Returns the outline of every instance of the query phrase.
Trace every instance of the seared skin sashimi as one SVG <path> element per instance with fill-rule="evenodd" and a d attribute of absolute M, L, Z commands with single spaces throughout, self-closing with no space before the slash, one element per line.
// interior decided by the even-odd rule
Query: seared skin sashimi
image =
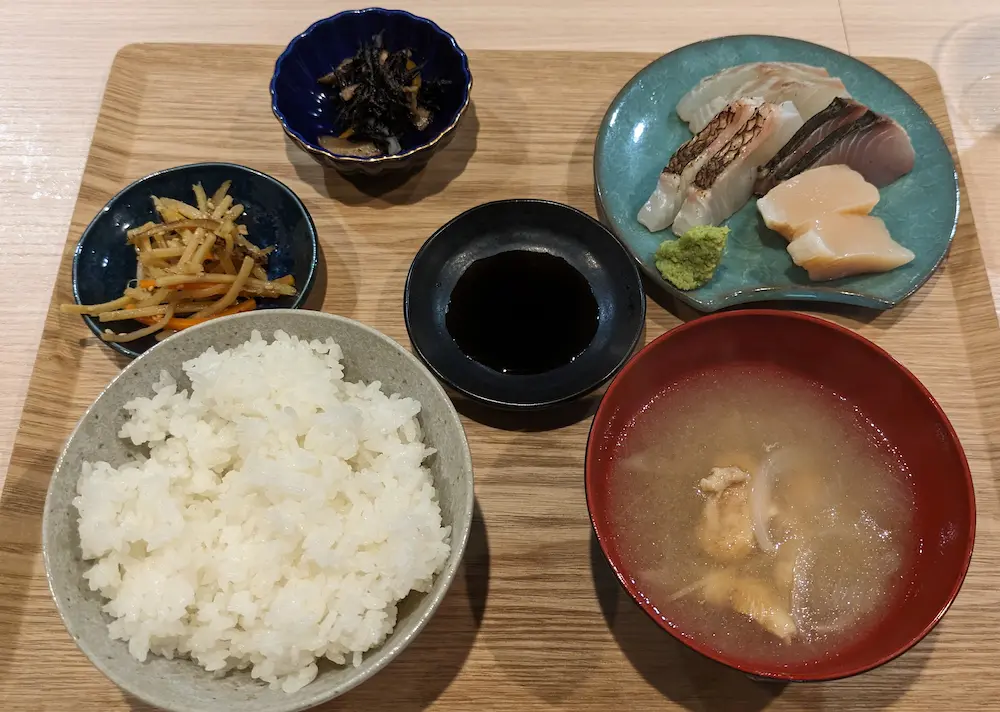
<path fill-rule="evenodd" d="M 660 175 L 655 189 L 639 212 L 637 219 L 652 232 L 663 230 L 671 224 L 683 200 L 685 190 L 705 162 L 727 143 L 735 133 L 751 116 L 754 110 L 762 104 L 759 100 L 739 99 L 721 111 L 705 128 L 678 148 Z"/>
<path fill-rule="evenodd" d="M 770 160 L 802 125 L 802 119 L 790 101 L 780 105 L 764 104 L 757 109 L 749 121 L 729 140 L 725 146 L 702 166 L 686 193 L 685 199 L 673 224 L 673 231 L 679 236 L 696 225 L 718 225 L 742 207 L 751 196 L 757 168 Z"/>

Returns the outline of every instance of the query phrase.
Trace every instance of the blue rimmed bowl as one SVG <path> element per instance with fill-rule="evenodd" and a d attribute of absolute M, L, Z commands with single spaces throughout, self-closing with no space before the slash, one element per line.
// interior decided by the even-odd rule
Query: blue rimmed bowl
<path fill-rule="evenodd" d="M 238 164 L 214 162 L 190 164 L 163 170 L 143 177 L 124 188 L 107 203 L 82 233 L 74 255 L 72 281 L 74 299 L 79 304 L 99 304 L 119 298 L 130 281 L 136 279 L 137 259 L 133 247 L 126 242 L 127 230 L 150 221 L 159 222 L 150 196 L 168 197 L 194 203 L 192 185 L 201 182 L 210 195 L 224 180 L 232 180 L 230 194 L 245 207 L 245 214 L 238 222 L 248 227 L 248 239 L 259 247 L 275 247 L 268 260 L 268 274 L 271 279 L 290 274 L 294 279 L 298 294 L 258 300 L 258 308 L 301 308 L 314 284 L 319 260 L 318 236 L 315 225 L 305 206 L 292 190 L 271 176 Z M 106 342 L 113 350 L 134 359 L 156 343 L 154 335 L 131 342 Z M 119 332 L 133 331 L 144 326 L 136 321 L 120 321 L 109 325 Z M 85 315 L 83 319 L 94 334 L 100 336 L 107 324 Z"/>
<path fill-rule="evenodd" d="M 949 149 L 931 118 L 906 91 L 871 66 L 833 49 L 790 38 L 750 35 L 711 39 L 682 47 L 652 62 L 628 82 L 612 102 L 599 129 L 594 158 L 595 181 L 601 218 L 629 249 L 649 279 L 697 310 L 709 312 L 741 304 L 765 301 L 801 301 L 841 303 L 883 310 L 893 307 L 917 291 L 943 262 L 955 232 L 959 208 L 957 174 Z M 882 274 L 865 274 L 824 282 L 811 282 L 806 272 L 793 264 L 786 250 L 787 241 L 761 224 L 753 198 L 723 224 L 731 228 L 726 252 L 713 280 L 696 290 L 680 291 L 661 278 L 652 259 L 661 241 L 674 238 L 670 229 L 652 234 L 635 219 L 670 155 L 692 135 L 675 112 L 677 101 L 701 79 L 733 65 L 758 61 L 793 61 L 823 67 L 842 80 L 855 99 L 896 120 L 907 130 L 917 155 L 913 171 L 880 190 L 880 201 L 871 214 L 884 220 L 893 237 L 917 256 L 910 264 Z"/>
<path fill-rule="evenodd" d="M 270 87 L 273 112 L 288 137 L 319 164 L 346 174 L 374 176 L 390 172 L 405 172 L 417 170 L 450 141 L 469 104 L 472 82 L 467 56 L 452 36 L 430 20 L 399 10 L 369 8 L 343 12 L 316 22 L 292 40 L 277 60 Z M 401 138 L 401 151 L 396 154 L 364 158 L 333 153 L 319 145 L 318 137 L 339 134 L 335 112 L 326 90 L 318 81 L 380 32 L 387 50 L 410 49 L 426 76 L 447 82 L 441 94 L 439 105 L 428 128 Z"/>

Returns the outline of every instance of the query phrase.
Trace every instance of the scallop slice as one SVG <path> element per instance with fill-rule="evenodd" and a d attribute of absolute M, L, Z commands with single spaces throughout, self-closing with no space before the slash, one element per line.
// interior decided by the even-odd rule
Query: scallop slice
<path fill-rule="evenodd" d="M 789 243 L 787 250 L 794 263 L 808 272 L 810 279 L 818 281 L 830 280 L 858 274 L 886 272 L 911 262 L 915 256 L 913 252 L 893 240 L 881 219 L 866 215 L 847 215 L 836 213 L 829 213 L 814 220 Z"/>
<path fill-rule="evenodd" d="M 877 187 L 866 181 L 860 173 L 843 164 L 836 164 L 808 170 L 778 185 L 757 201 L 757 207 L 766 225 L 790 240 L 799 232 L 811 225 L 818 217 L 828 213 L 867 215 L 878 202 L 879 194 Z"/>

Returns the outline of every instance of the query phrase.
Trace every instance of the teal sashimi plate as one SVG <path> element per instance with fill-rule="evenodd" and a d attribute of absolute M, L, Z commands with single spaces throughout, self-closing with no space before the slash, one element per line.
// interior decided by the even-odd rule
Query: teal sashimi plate
<path fill-rule="evenodd" d="M 931 119 L 909 94 L 881 73 L 857 59 L 826 47 L 788 38 L 749 35 L 725 37 L 685 46 L 660 58 L 641 70 L 617 95 L 602 121 L 595 148 L 595 180 L 599 209 L 607 225 L 626 244 L 648 276 L 695 309 L 707 312 L 749 302 L 795 300 L 842 303 L 884 310 L 896 305 L 919 289 L 943 261 L 956 229 L 959 203 L 957 174 L 949 149 Z M 697 290 L 681 291 L 659 277 L 652 258 L 661 241 L 675 237 L 669 229 L 652 234 L 636 220 L 637 213 L 655 186 L 657 178 L 673 151 L 692 135 L 674 111 L 678 100 L 703 78 L 731 66 L 756 61 L 795 61 L 826 68 L 832 76 L 840 77 L 855 99 L 899 122 L 909 134 L 917 156 L 913 171 L 880 191 L 880 201 L 871 214 L 883 219 L 892 237 L 915 253 L 915 261 L 887 273 L 855 276 L 826 282 L 810 282 L 805 271 L 793 264 L 785 249 L 787 242 L 760 222 L 754 198 L 724 224 L 731 228 L 727 249 L 712 281 Z"/>

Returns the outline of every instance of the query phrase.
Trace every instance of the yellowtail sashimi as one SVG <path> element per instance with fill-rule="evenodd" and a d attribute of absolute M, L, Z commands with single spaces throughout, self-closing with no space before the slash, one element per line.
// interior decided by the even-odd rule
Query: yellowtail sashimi
<path fill-rule="evenodd" d="M 792 177 L 784 174 L 787 170 L 798 163 L 805 155 L 836 130 L 855 121 L 868 111 L 867 107 L 851 99 L 837 97 L 824 109 L 806 121 L 785 146 L 766 164 L 759 169 L 754 191 L 755 195 L 763 196 L 782 180 Z"/>
<path fill-rule="evenodd" d="M 836 129 L 818 143 L 793 164 L 783 169 L 774 176 L 777 181 L 786 180 L 810 168 L 833 164 L 845 164 L 861 173 L 866 180 L 878 187 L 889 185 L 913 169 L 915 158 L 915 152 L 908 134 L 899 123 L 892 119 L 869 110 L 859 118 Z"/>

